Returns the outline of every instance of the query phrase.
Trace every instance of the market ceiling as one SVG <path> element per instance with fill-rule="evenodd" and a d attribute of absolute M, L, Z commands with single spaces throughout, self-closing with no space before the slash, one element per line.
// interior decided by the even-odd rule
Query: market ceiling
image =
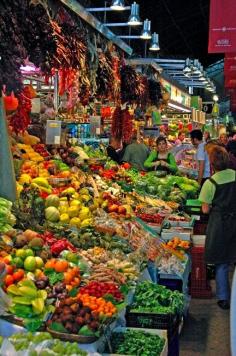
<path fill-rule="evenodd" d="M 165 57 L 169 56 L 177 58 L 186 58 L 184 57 L 198 58 L 205 67 L 224 57 L 220 55 L 209 55 L 207 51 L 208 43 L 209 10 L 210 0 L 136 0 L 136 2 L 140 4 L 140 15 L 143 20 L 147 18 L 152 21 L 152 32 L 156 31 L 159 35 L 161 51 L 159 53 L 160 57 Z M 117 22 L 127 17 L 127 13 L 123 12 L 119 15 L 116 11 L 116 14 L 108 14 L 112 19 L 116 18 Z M 104 6 L 104 0 L 94 0 L 89 3 L 98 6 Z M 143 48 L 136 41 L 132 41 L 131 46 L 134 47 L 137 53 L 139 48 Z M 125 4 L 130 5 L 133 1 L 131 0 L 127 0 Z"/>

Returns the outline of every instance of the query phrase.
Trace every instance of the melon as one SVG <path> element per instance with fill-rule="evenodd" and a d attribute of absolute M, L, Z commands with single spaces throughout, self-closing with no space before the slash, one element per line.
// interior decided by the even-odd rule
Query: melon
<path fill-rule="evenodd" d="M 51 206 L 45 209 L 45 216 L 46 220 L 50 221 L 51 222 L 58 222 L 60 219 L 60 214 L 57 208 L 52 206 Z"/>
<path fill-rule="evenodd" d="M 54 207 L 58 208 L 60 204 L 60 200 L 58 196 L 55 194 L 50 194 L 46 199 L 45 203 L 46 207 Z"/>

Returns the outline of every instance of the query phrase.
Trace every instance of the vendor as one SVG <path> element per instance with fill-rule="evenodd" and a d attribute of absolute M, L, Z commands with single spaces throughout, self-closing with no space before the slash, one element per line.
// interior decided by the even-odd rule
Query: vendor
<path fill-rule="evenodd" d="M 124 153 L 122 149 L 121 148 L 121 141 L 114 137 L 111 137 L 109 141 L 109 144 L 107 148 L 107 153 L 108 157 L 109 157 L 114 161 L 120 164 L 122 160 L 123 154 Z"/>
<path fill-rule="evenodd" d="M 144 163 L 146 160 L 149 154 L 149 150 L 147 146 L 143 143 L 139 143 L 137 137 L 137 135 L 134 135 L 132 139 L 132 143 L 127 146 L 122 160 L 124 162 L 128 162 L 132 167 L 142 171 L 145 171 Z"/>
<path fill-rule="evenodd" d="M 176 173 L 178 169 L 177 166 L 175 159 L 172 153 L 168 151 L 167 140 L 162 136 L 161 136 L 157 138 L 156 143 L 156 149 L 151 152 L 149 156 L 144 163 L 144 167 L 151 169 L 149 168 L 151 168 L 155 170 L 163 171 L 167 171 L 169 173 Z"/>

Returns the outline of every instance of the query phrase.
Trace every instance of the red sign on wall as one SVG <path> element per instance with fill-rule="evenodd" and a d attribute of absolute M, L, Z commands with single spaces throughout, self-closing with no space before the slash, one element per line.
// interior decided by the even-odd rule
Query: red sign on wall
<path fill-rule="evenodd" d="M 209 53 L 229 53 L 236 52 L 236 0 L 211 0 L 210 11 L 209 39 L 208 50 Z"/>

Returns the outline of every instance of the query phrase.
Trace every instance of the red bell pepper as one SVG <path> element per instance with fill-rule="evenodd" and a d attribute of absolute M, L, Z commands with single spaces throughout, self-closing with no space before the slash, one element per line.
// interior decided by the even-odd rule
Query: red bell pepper
<path fill-rule="evenodd" d="M 70 242 L 65 239 L 61 239 L 59 240 L 58 240 L 54 243 L 51 245 L 50 249 L 52 254 L 57 256 L 58 255 L 64 250 L 69 250 L 73 252 L 76 252 L 77 250 Z"/>

